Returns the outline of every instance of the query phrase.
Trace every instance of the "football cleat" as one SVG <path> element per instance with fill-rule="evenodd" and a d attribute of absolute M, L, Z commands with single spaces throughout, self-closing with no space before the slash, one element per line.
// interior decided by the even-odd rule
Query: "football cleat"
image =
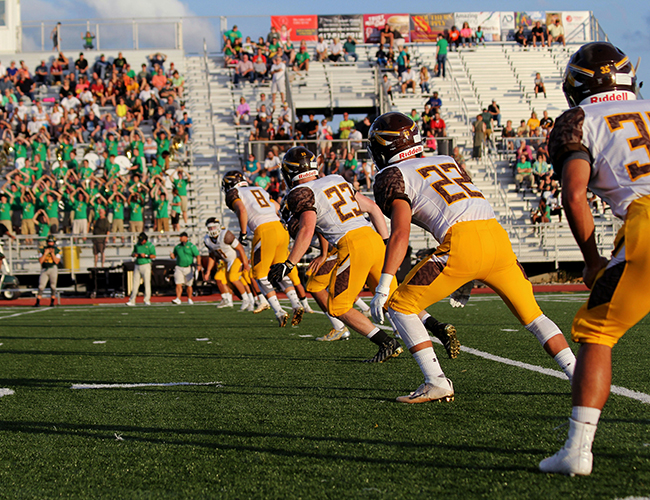
<path fill-rule="evenodd" d="M 248 306 L 246 310 L 248 312 L 252 312 L 254 313 L 256 309 L 255 310 L 255 306 L 254 302 L 250 302 L 250 300 Z"/>
<path fill-rule="evenodd" d="M 291 321 L 291 326 L 298 326 L 302 320 L 305 310 L 303 307 L 301 307 L 293 309 L 293 313 Z"/>
<path fill-rule="evenodd" d="M 146 306 L 151 306 L 151 302 L 146 300 L 144 302 L 145 307 Z"/>
<path fill-rule="evenodd" d="M 220 308 L 218 309 L 225 308 L 231 308 L 233 307 L 233 303 L 230 299 L 230 301 L 223 299 L 218 303 L 217 302 L 216 308 Z"/>
<path fill-rule="evenodd" d="M 135 302 L 131 302 L 133 301 L 130 301 L 130 300 L 125 303 L 126 306 L 134 307 L 136 305 Z"/>
<path fill-rule="evenodd" d="M 539 465 L 540 472 L 551 473 L 559 473 L 571 476 L 578 475 L 588 475 L 591 473 L 593 464 L 593 455 L 591 450 L 597 426 L 592 424 L 578 422 L 569 418 L 569 433 L 568 438 L 564 446 L 554 455 L 541 461 Z"/>
<path fill-rule="evenodd" d="M 194 303 L 194 301 L 190 298 L 188 298 L 187 303 L 189 305 L 193 305 Z"/>
<path fill-rule="evenodd" d="M 284 312 L 280 314 L 281 315 L 276 314 L 276 317 L 278 321 L 279 325 L 280 328 L 284 327 L 287 325 L 289 316 L 286 312 Z"/>
<path fill-rule="evenodd" d="M 425 325 L 432 334 L 441 341 L 450 359 L 456 359 L 460 351 L 461 345 L 457 338 L 456 329 L 453 325 L 449 324 L 439 323 L 434 326 L 430 317 Z"/>
<path fill-rule="evenodd" d="M 319 341 L 325 341 L 327 342 L 331 341 L 342 340 L 342 335 L 345 328 L 341 330 L 337 330 L 333 328 L 329 331 L 329 333 L 321 337 L 318 337 L 314 340 Z"/>
<path fill-rule="evenodd" d="M 341 340 L 349 340 L 350 336 L 350 333 L 347 327 L 345 327 L 342 329 L 342 333 Z"/>
<path fill-rule="evenodd" d="M 181 303 L 181 302 L 180 298 L 176 298 L 171 301 L 173 303 L 171 304 L 180 305 Z"/>
<path fill-rule="evenodd" d="M 449 384 L 449 388 L 441 387 L 428 383 L 424 383 L 419 386 L 417 390 L 412 392 L 408 395 L 396 398 L 396 402 L 413 404 L 420 403 L 440 401 L 443 402 L 449 402 L 454 401 L 454 391 L 452 382 L 448 379 Z"/>
<path fill-rule="evenodd" d="M 249 301 L 245 299 L 242 299 L 240 308 L 239 310 L 240 312 L 249 310 Z"/>
<path fill-rule="evenodd" d="M 368 363 L 382 363 L 387 360 L 391 358 L 399 356 L 399 354 L 403 352 L 403 349 L 397 340 L 393 339 L 389 339 L 380 346 L 379 350 L 376 355 L 369 359 L 364 361 Z"/>
<path fill-rule="evenodd" d="M 257 314 L 262 312 L 268 309 L 270 309 L 270 306 L 267 301 L 266 303 L 261 303 L 258 307 L 253 310 L 254 314 Z"/>

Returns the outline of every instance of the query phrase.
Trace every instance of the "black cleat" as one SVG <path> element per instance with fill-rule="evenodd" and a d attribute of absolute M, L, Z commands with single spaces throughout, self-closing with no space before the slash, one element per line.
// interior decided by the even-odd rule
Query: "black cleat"
<path fill-rule="evenodd" d="M 441 341 L 450 359 L 456 359 L 460 351 L 460 347 L 461 345 L 457 338 L 456 329 L 453 325 L 449 324 L 440 323 L 434 327 L 426 326 L 432 334 Z"/>
<path fill-rule="evenodd" d="M 387 360 L 391 358 L 399 356 L 399 354 L 403 352 L 403 349 L 398 341 L 394 339 L 390 339 L 380 346 L 379 350 L 375 356 L 371 358 L 363 361 L 369 363 L 382 363 Z"/>

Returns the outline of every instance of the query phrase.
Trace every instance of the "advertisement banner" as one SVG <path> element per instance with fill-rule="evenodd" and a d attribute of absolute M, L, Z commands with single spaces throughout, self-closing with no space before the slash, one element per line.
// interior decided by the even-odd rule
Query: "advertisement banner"
<path fill-rule="evenodd" d="M 502 11 L 500 14 L 501 41 L 514 40 L 515 22 L 515 12 L 506 12 Z"/>
<path fill-rule="evenodd" d="M 409 31 L 409 14 L 364 14 L 363 18 L 364 43 L 380 43 L 380 32 L 387 23 L 392 30 L 398 32 L 406 42 L 410 42 Z"/>
<path fill-rule="evenodd" d="M 334 15 L 322 16 L 318 15 L 318 35 L 323 36 L 325 40 L 330 40 L 336 37 L 343 41 L 350 35 L 357 41 L 363 40 L 363 15 Z"/>
<path fill-rule="evenodd" d="M 590 14 L 588 11 L 575 11 L 571 12 L 561 12 L 562 19 L 561 21 L 564 27 L 566 42 L 584 42 L 591 41 L 592 37 L 591 31 Z"/>
<path fill-rule="evenodd" d="M 411 15 L 411 42 L 436 42 L 438 34 L 442 33 L 446 30 L 450 30 L 454 23 L 454 13 L 444 13 L 442 14 L 415 14 Z"/>
<path fill-rule="evenodd" d="M 545 13 L 540 11 L 529 11 L 523 12 L 515 12 L 515 25 L 517 29 L 520 26 L 524 26 L 525 31 L 531 29 L 536 21 L 540 21 L 544 24 L 546 20 Z"/>
<path fill-rule="evenodd" d="M 302 16 L 271 16 L 271 26 L 275 27 L 280 35 L 281 40 L 304 41 L 317 41 L 318 19 L 316 15 L 304 15 Z"/>
<path fill-rule="evenodd" d="M 485 41 L 499 41 L 501 32 L 500 17 L 500 12 L 464 12 L 454 14 L 455 24 L 460 31 L 464 24 L 466 21 L 474 33 L 479 26 L 484 34 Z"/>

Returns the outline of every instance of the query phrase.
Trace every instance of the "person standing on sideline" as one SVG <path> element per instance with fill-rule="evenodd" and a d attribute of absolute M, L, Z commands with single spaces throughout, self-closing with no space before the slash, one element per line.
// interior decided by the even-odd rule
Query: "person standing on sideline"
<path fill-rule="evenodd" d="M 405 114 L 390 111 L 375 119 L 369 133 L 369 151 L 380 172 L 375 176 L 374 193 L 376 202 L 383 214 L 391 219 L 391 228 L 380 278 L 370 305 L 373 318 L 383 324 L 385 304 L 393 324 L 420 367 L 426 380 L 414 392 L 396 399 L 403 403 L 421 403 L 433 401 L 451 401 L 455 398 L 453 384 L 446 377 L 437 359 L 428 333 L 419 316 L 420 312 L 476 278 L 494 289 L 525 328 L 532 333 L 570 379 L 573 374 L 575 358 L 558 326 L 544 315 L 533 295 L 533 289 L 515 255 L 506 232 L 497 221 L 491 205 L 449 156 L 422 157 L 423 146 L 417 125 Z M 429 231 L 440 245 L 416 265 L 392 294 L 395 275 L 406 254 L 412 223 Z"/>
<path fill-rule="evenodd" d="M 49 235 L 46 240 L 46 245 L 40 249 L 39 262 L 41 265 L 41 271 L 39 279 L 39 284 L 35 307 L 40 306 L 40 301 L 45 288 L 49 283 L 51 291 L 51 296 L 50 307 L 55 306 L 57 281 L 58 279 L 58 265 L 61 260 L 60 250 L 56 246 L 56 240 L 54 235 Z"/>
<path fill-rule="evenodd" d="M 151 261 L 156 258 L 156 251 L 154 245 L 148 241 L 148 237 L 146 233 L 142 232 L 138 235 L 138 240 L 133 249 L 132 255 L 135 259 L 135 266 L 133 274 L 132 291 L 129 301 L 125 303 L 128 306 L 135 306 L 141 278 L 144 282 L 144 304 L 148 306 L 151 305 Z"/>
<path fill-rule="evenodd" d="M 188 299 L 188 305 L 193 305 L 192 294 L 192 287 L 194 279 L 194 261 L 196 257 L 198 271 L 202 272 L 201 262 L 198 248 L 193 243 L 188 241 L 188 236 L 187 232 L 180 233 L 180 243 L 176 245 L 171 254 L 171 258 L 176 260 L 176 265 L 174 273 L 174 277 L 176 290 L 176 297 L 171 303 L 181 305 L 181 297 L 184 285 L 185 286 Z"/>
<path fill-rule="evenodd" d="M 650 296 L 645 289 L 650 273 L 648 249 L 650 245 L 650 202 L 649 151 L 644 148 L 650 114 L 650 102 L 637 99 L 637 80 L 635 69 L 626 55 L 609 42 L 594 42 L 582 46 L 570 59 L 565 73 L 563 89 L 570 108 L 557 119 L 549 140 L 549 151 L 553 168 L 562 179 L 563 206 L 573 234 L 584 258 L 583 282 L 591 289 L 590 298 L 577 312 L 572 325 L 572 340 L 581 344 L 572 385 L 572 412 L 569 421 L 568 438 L 560 451 L 538 464 L 542 472 L 572 475 L 590 475 L 593 464 L 592 445 L 602 410 L 609 396 L 612 376 L 612 349 L 619 339 L 650 312 Z M 611 208 L 614 215 L 624 221 L 615 239 L 611 260 L 601 256 L 597 244 L 594 222 L 588 199 L 588 190 L 602 198 Z"/>

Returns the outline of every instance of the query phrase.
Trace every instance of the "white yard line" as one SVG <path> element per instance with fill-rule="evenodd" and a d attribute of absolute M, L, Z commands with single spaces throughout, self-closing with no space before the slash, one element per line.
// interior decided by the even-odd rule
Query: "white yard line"
<path fill-rule="evenodd" d="M 52 310 L 45 307 L 41 309 L 35 309 L 28 311 L 16 313 L 10 315 L 4 316 L 0 316 L 0 320 L 3 319 L 12 318 L 10 317 L 15 317 L 42 312 L 48 310 Z"/>
<path fill-rule="evenodd" d="M 206 382 L 202 383 L 188 382 L 171 382 L 169 383 L 143 383 L 121 384 L 73 384 L 70 389 L 104 389 L 127 388 L 157 387 L 186 386 L 210 386 L 223 387 L 222 382 Z"/>

